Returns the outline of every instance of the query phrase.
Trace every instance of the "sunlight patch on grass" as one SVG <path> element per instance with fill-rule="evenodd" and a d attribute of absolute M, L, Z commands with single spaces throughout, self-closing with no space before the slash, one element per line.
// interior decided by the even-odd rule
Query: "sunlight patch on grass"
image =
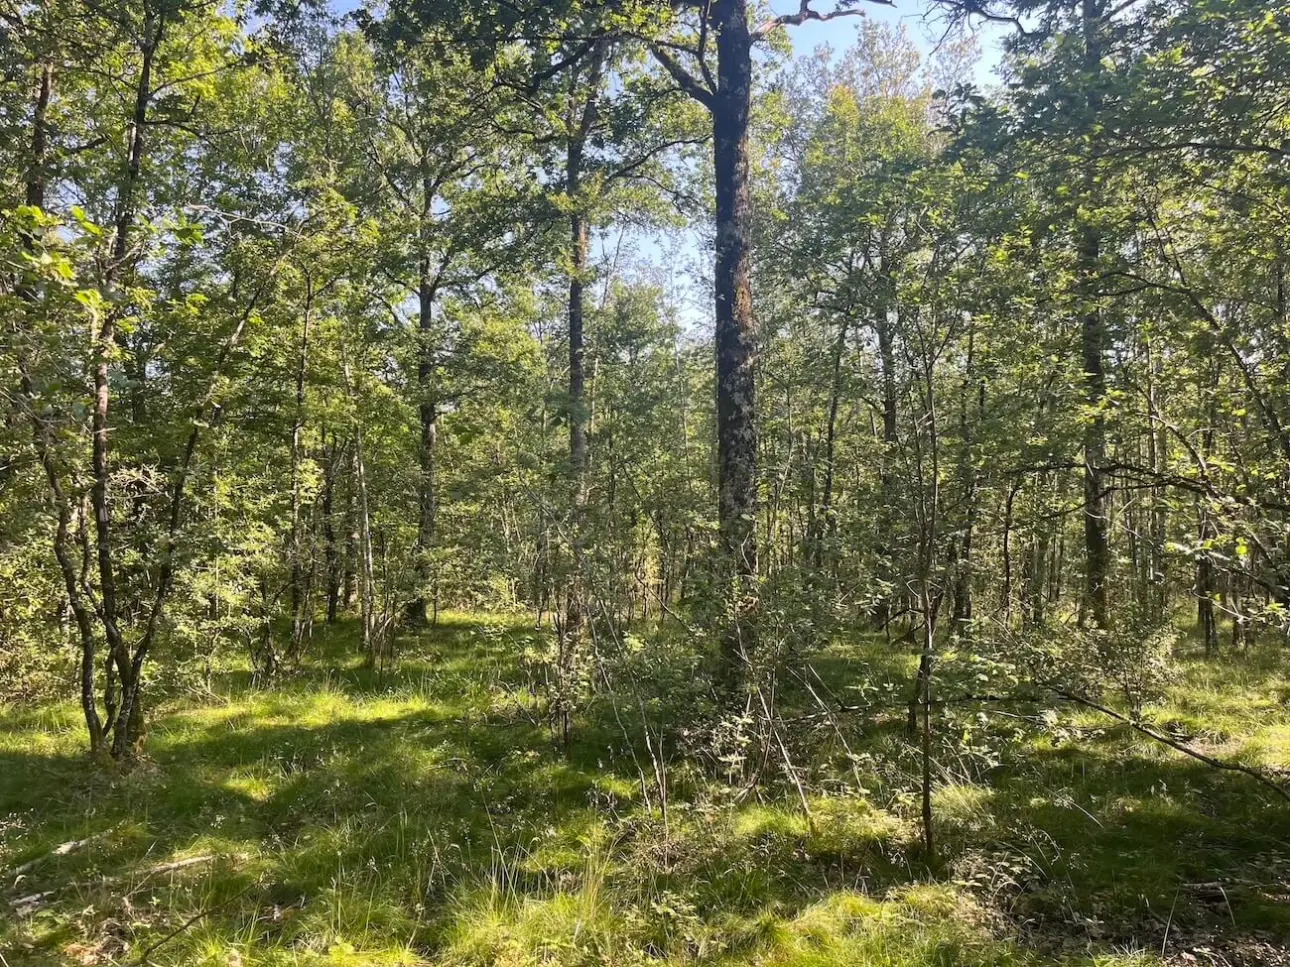
<path fill-rule="evenodd" d="M 1243 763 L 1281 769 L 1290 769 L 1290 722 L 1266 726 L 1241 744 L 1239 758 Z"/>
<path fill-rule="evenodd" d="M 817 849 L 826 849 L 840 855 L 857 855 L 887 843 L 900 844 L 912 841 L 914 832 L 911 826 L 895 814 L 874 806 L 864 798 L 836 796 L 816 798 L 810 801 L 815 832 L 811 844 Z"/>
<path fill-rule="evenodd" d="M 862 756 L 864 796 L 840 794 L 856 785 L 839 747 L 801 737 L 810 821 L 787 778 L 767 772 L 751 799 L 740 802 L 692 760 L 670 764 L 666 821 L 651 784 L 643 797 L 635 763 L 613 734 L 579 721 L 569 761 L 564 759 L 516 658 L 534 637 L 530 619 L 460 615 L 401 641 L 398 665 L 383 676 L 361 670 L 352 626 L 329 629 L 300 667 L 271 682 L 255 682 L 243 667 L 217 681 L 226 695 L 174 694 L 150 709 L 148 760 L 131 769 L 87 766 L 79 709 L 72 703 L 0 711 L 0 869 L 35 860 L 21 889 L 58 891 L 44 913 L 0 925 L 0 950 L 21 949 L 35 965 L 74 962 L 63 952 L 128 941 L 134 955 L 197 913 L 212 911 L 149 958 L 156 965 L 506 967 L 829 967 L 846 964 L 880 967 L 1145 967 L 1157 958 L 1075 938 L 1067 954 L 1025 950 L 1006 940 L 1008 917 L 1050 937 L 1072 935 L 1072 917 L 1099 917 L 1122 943 L 1152 912 L 1168 910 L 1181 882 L 1246 882 L 1217 913 L 1218 924 L 1284 935 L 1290 926 L 1276 870 L 1266 865 L 1290 835 L 1290 816 L 1244 777 L 1211 771 L 1095 712 L 1060 707 L 1057 725 L 986 734 L 997 757 L 979 769 L 956 753 L 947 727 L 937 762 L 977 781 L 937 782 L 933 803 L 941 868 L 926 869 L 918 845 L 915 761 L 897 719 L 842 721 L 851 748 Z M 1290 685 L 1271 656 L 1226 656 L 1187 667 L 1147 718 L 1205 748 L 1271 766 L 1290 761 Z M 871 636 L 822 651 L 815 667 L 838 695 L 857 681 L 904 696 L 915 657 Z M 205 853 L 213 860 L 151 876 L 148 869 Z M 1176 937 L 1206 912 L 1180 901 Z M 94 836 L 92 844 L 58 855 L 59 844 Z"/>
<path fill-rule="evenodd" d="M 525 967 L 532 964 L 593 965 L 627 963 L 634 959 L 624 923 L 611 907 L 599 871 L 591 866 L 576 890 L 554 892 L 543 896 L 521 896 L 496 883 L 457 902 L 453 925 L 448 931 L 445 956 L 447 963 L 507 967 Z"/>
<path fill-rule="evenodd" d="M 1000 965 L 1014 963 L 1018 956 L 1009 944 L 990 939 L 970 902 L 939 887 L 913 886 L 887 902 L 848 892 L 835 893 L 804 911 L 790 923 L 787 936 L 756 962 L 771 967 L 823 967 L 835 964 L 862 964 L 874 967 L 922 967 L 926 965 Z"/>
<path fill-rule="evenodd" d="M 950 783 L 937 788 L 933 795 L 933 814 L 939 821 L 968 828 L 979 828 L 989 823 L 996 791 L 988 786 L 972 783 Z"/>
<path fill-rule="evenodd" d="M 806 816 L 798 809 L 757 804 L 742 809 L 735 813 L 731 827 L 736 837 L 746 840 L 757 840 L 769 838 L 786 839 L 805 838 L 809 833 Z"/>

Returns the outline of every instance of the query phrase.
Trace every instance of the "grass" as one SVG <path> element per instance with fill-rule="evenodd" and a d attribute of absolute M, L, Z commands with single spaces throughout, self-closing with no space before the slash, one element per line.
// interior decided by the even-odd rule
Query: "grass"
<path fill-rule="evenodd" d="M 1188 956 L 1203 964 L 1276 956 L 1290 934 L 1290 808 L 1244 777 L 1215 772 L 1095 715 L 1057 708 L 948 708 L 939 725 L 935 806 L 940 849 L 930 869 L 917 847 L 916 761 L 898 712 L 830 723 L 814 718 L 785 737 L 806 790 L 808 814 L 782 775 L 743 799 L 686 762 L 680 729 L 668 737 L 670 805 L 664 817 L 632 709 L 602 702 L 587 709 L 567 760 L 544 722 L 521 659 L 534 634 L 522 621 L 451 614 L 438 627 L 405 642 L 396 671 L 384 677 L 359 669 L 350 626 L 324 632 L 301 672 L 263 689 L 238 667 L 217 674 L 210 691 L 169 696 L 151 716 L 147 762 L 125 773 L 89 766 L 76 706 L 9 707 L 0 716 L 0 965 L 97 964 L 252 965 L 813 965 L 1140 965 Z M 1151 720 L 1213 752 L 1265 767 L 1290 768 L 1290 661 L 1269 650 L 1212 663 L 1190 658 Z M 865 639 L 833 646 L 815 665 L 835 691 L 862 680 L 879 693 L 905 694 L 911 657 Z M 665 716 L 666 706 L 639 706 L 639 714 Z M 13 899 L 48 894 L 18 910 Z"/>

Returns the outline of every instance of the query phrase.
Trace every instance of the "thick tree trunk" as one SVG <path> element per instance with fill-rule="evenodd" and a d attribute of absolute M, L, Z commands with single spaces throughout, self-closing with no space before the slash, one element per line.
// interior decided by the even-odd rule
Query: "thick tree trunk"
<path fill-rule="evenodd" d="M 750 288 L 750 250 L 751 220 L 748 134 L 751 105 L 752 62 L 747 0 L 715 0 L 712 9 L 717 28 L 717 87 L 712 99 L 716 207 L 715 310 L 719 520 L 721 544 L 730 569 L 735 621 L 724 645 L 724 670 L 732 683 L 739 681 L 755 647 L 751 618 L 755 609 L 758 566 L 757 524 L 757 441 L 755 388 L 756 340 Z"/>

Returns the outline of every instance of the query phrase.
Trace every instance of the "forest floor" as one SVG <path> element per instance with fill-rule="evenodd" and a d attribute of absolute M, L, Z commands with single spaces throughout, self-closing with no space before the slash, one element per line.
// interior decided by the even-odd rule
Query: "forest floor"
<path fill-rule="evenodd" d="M 383 676 L 359 669 L 351 626 L 322 634 L 301 670 L 265 688 L 242 669 L 216 670 L 208 691 L 175 689 L 150 718 L 147 761 L 126 772 L 89 765 L 75 704 L 0 710 L 0 967 L 38 964 L 567 965 L 989 965 L 1290 964 L 1290 805 L 1244 775 L 1214 771 L 1093 712 L 1035 707 L 964 712 L 942 723 L 955 741 L 937 765 L 937 864 L 929 870 L 918 847 L 916 764 L 899 712 L 826 727 L 805 709 L 799 719 L 850 749 L 832 782 L 824 766 L 838 751 L 799 765 L 811 821 L 791 784 L 766 785 L 746 797 L 664 752 L 670 793 L 664 818 L 646 746 L 608 718 L 580 721 L 567 759 L 539 713 L 522 656 L 536 644 L 530 620 L 458 615 L 401 644 L 396 670 Z M 1271 768 L 1290 768 L 1290 657 L 1271 647 L 1213 663 L 1187 658 L 1165 701 L 1147 710 L 1150 721 L 1210 752 Z M 870 639 L 832 647 L 816 666 L 838 694 L 860 678 L 905 694 L 914 657 Z"/>

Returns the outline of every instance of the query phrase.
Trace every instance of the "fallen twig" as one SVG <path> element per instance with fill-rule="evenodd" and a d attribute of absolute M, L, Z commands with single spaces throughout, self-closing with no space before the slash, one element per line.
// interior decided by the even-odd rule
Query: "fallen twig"
<path fill-rule="evenodd" d="M 1282 798 L 1290 803 L 1290 792 L 1281 784 L 1257 768 L 1217 758 L 1201 752 L 1117 711 L 1085 697 L 1054 686 L 1048 686 L 1053 693 L 1082 706 L 1098 711 L 1129 726 L 1140 733 L 1175 750 L 1217 769 L 1245 774 L 1274 791 Z"/>
<path fill-rule="evenodd" d="M 172 872 L 196 865 L 213 861 L 217 858 L 216 854 L 204 854 L 197 856 L 184 858 L 151 867 L 138 873 L 130 873 L 107 877 L 94 881 L 82 881 L 69 883 L 49 890 L 10 900 L 10 905 L 20 916 L 37 911 L 59 892 L 78 887 L 104 886 L 114 884 L 138 875 L 141 882 L 154 875 Z"/>
<path fill-rule="evenodd" d="M 217 858 L 215 854 L 203 854 L 197 856 L 189 857 L 151 867 L 142 872 L 144 876 L 148 876 L 170 872 L 191 866 L 212 861 Z"/>
<path fill-rule="evenodd" d="M 50 890 L 14 899 L 9 902 L 16 914 L 21 916 L 30 914 L 40 909 L 57 890 Z"/>
<path fill-rule="evenodd" d="M 66 855 L 82 848 L 92 842 L 102 839 L 111 833 L 113 829 L 108 829 L 79 840 L 74 840 L 60 844 L 48 853 L 42 855 L 32 859 L 18 866 L 11 871 L 10 876 L 19 877 L 51 857 Z"/>
<path fill-rule="evenodd" d="M 213 906 L 203 909 L 176 928 L 146 948 L 134 962 L 135 967 L 142 967 L 153 953 L 163 945 L 176 937 L 205 917 L 229 906 L 247 894 L 255 884 L 251 884 L 236 894 Z"/>

